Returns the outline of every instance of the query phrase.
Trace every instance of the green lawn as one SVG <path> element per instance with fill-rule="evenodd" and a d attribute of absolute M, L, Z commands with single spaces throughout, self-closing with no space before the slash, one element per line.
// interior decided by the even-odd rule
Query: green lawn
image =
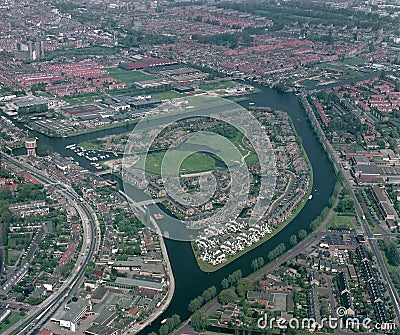
<path fill-rule="evenodd" d="M 31 240 L 32 236 L 31 234 L 26 234 L 22 235 L 14 235 L 9 237 L 7 242 L 8 248 L 14 248 L 18 246 L 23 246 L 21 247 L 26 248 L 28 247 Z"/>
<path fill-rule="evenodd" d="M 22 253 L 23 252 L 22 250 L 8 249 L 7 254 L 7 265 L 10 266 L 14 266 L 17 261 Z"/>
<path fill-rule="evenodd" d="M 223 89 L 237 85 L 234 81 L 230 80 L 220 80 L 222 81 L 215 82 L 211 82 L 205 83 L 200 85 L 200 89 L 207 90 Z"/>
<path fill-rule="evenodd" d="M 339 230 L 345 230 L 354 229 L 355 217 L 353 216 L 348 216 L 340 215 L 336 213 L 333 218 L 328 224 L 326 228 L 328 229 Z"/>
<path fill-rule="evenodd" d="M 167 99 L 180 98 L 185 96 L 185 94 L 180 93 L 173 91 L 168 91 L 164 92 L 159 92 L 151 93 L 151 95 L 153 98 L 162 100 Z"/>
<path fill-rule="evenodd" d="M 134 70 L 128 71 L 122 69 L 116 68 L 112 67 L 114 68 L 105 68 L 109 73 L 104 75 L 104 77 L 112 77 L 121 81 L 127 84 L 128 85 L 136 82 L 154 79 L 156 77 L 138 70 Z"/>
<path fill-rule="evenodd" d="M 354 66 L 366 63 L 364 59 L 356 58 L 347 58 L 342 61 L 345 65 L 346 64 Z"/>
<path fill-rule="evenodd" d="M 163 172 L 172 175 L 176 175 L 177 162 L 182 162 L 179 173 L 195 173 L 216 170 L 215 160 L 208 154 L 201 152 L 195 152 L 190 155 L 190 151 L 180 150 L 170 150 L 166 157 L 166 151 L 149 153 L 146 157 L 143 155 L 139 155 L 139 161 L 133 165 L 133 168 L 145 169 L 149 173 L 161 175 L 161 164 L 163 164 Z M 185 143 L 207 147 L 217 152 L 216 156 L 228 166 L 232 166 L 242 163 L 242 157 L 245 157 L 246 164 L 252 164 L 258 161 L 258 157 L 256 153 L 248 149 L 242 142 L 243 135 L 238 132 L 237 137 L 230 141 L 226 138 L 214 133 L 197 133 L 192 137 L 186 140 Z"/>
<path fill-rule="evenodd" d="M 18 323 L 24 316 L 22 316 L 21 317 L 20 312 L 15 311 L 11 311 L 11 313 L 4 322 L 0 324 L 0 334 L 4 333 L 7 329 L 11 328 L 14 324 Z"/>
<path fill-rule="evenodd" d="M 300 81 L 302 85 L 310 87 L 317 85 L 319 82 L 318 80 L 310 79 L 307 79 Z"/>
<path fill-rule="evenodd" d="M 4 94 L 7 93 L 7 94 L 11 92 L 11 90 L 6 87 L 1 87 L 0 90 L 0 94 Z"/>
<path fill-rule="evenodd" d="M 166 152 L 161 152 L 151 153 L 146 156 L 146 172 L 157 175 L 161 175 L 161 164 L 163 164 L 163 172 L 169 175 L 176 175 L 175 171 L 177 167 L 176 162 L 184 160 L 179 168 L 179 173 L 196 173 L 214 170 L 216 168 L 215 165 L 214 159 L 205 153 L 197 152 L 190 155 L 185 159 L 182 159 L 190 152 L 184 151 L 176 151 L 170 151 L 168 161 L 164 159 Z M 139 161 L 132 167 L 137 168 L 142 168 L 145 157 L 141 155 Z"/>
<path fill-rule="evenodd" d="M 249 98 L 245 96 L 237 96 L 232 97 L 228 97 L 228 99 L 236 103 L 247 101 L 249 100 Z"/>
<path fill-rule="evenodd" d="M 102 149 L 102 142 L 96 139 L 92 139 L 94 140 L 89 140 L 79 143 L 79 145 L 88 150 L 97 150 L 101 151 Z"/>
<path fill-rule="evenodd" d="M 243 135 L 239 132 L 237 132 L 237 136 L 234 138 L 229 140 L 217 134 L 207 134 L 201 133 L 197 134 L 188 141 L 188 143 L 203 145 L 216 149 L 220 152 L 220 157 L 225 163 L 227 165 L 240 163 L 240 158 L 244 156 L 248 156 L 245 159 L 247 164 L 252 164 L 257 162 L 258 158 L 257 154 L 253 151 L 247 148 L 243 143 Z"/>
<path fill-rule="evenodd" d="M 46 52 L 45 56 L 46 60 L 50 60 L 54 58 L 63 56 L 88 55 L 109 55 L 114 54 L 117 50 L 116 48 L 112 48 L 99 46 L 91 46 L 93 47 L 80 48 L 60 49 L 52 51 L 46 51 Z"/>

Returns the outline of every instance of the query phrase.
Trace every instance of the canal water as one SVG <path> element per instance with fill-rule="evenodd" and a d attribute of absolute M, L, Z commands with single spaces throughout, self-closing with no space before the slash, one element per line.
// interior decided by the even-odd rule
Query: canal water
<path fill-rule="evenodd" d="M 288 247 L 289 237 L 293 234 L 297 234 L 300 229 L 309 230 L 309 225 L 321 212 L 328 203 L 336 180 L 332 165 L 318 140 L 296 95 L 292 93 L 281 93 L 273 89 L 259 86 L 262 92 L 248 96 L 249 100 L 240 104 L 247 108 L 250 102 L 259 107 L 269 107 L 287 112 L 292 119 L 296 130 L 302 141 L 304 147 L 314 171 L 313 197 L 311 201 L 308 201 L 296 218 L 273 238 L 217 271 L 212 273 L 202 272 L 197 265 L 189 242 L 182 242 L 166 239 L 165 241 L 175 278 L 176 290 L 171 304 L 160 317 L 140 333 L 142 335 L 159 330 L 161 320 L 177 313 L 183 320 L 191 316 L 187 308 L 191 299 L 201 294 L 203 290 L 213 285 L 220 289 L 220 281 L 239 268 L 245 277 L 252 272 L 251 263 L 253 259 L 261 256 L 266 257 L 269 251 L 281 243 L 285 243 Z M 82 135 L 70 138 L 50 138 L 44 135 L 34 132 L 33 136 L 38 136 L 38 142 L 49 145 L 63 156 L 73 156 L 81 165 L 93 171 L 93 167 L 89 165 L 88 161 L 78 156 L 70 150 L 64 148 L 68 145 L 112 134 L 116 134 L 132 130 L 134 125 L 126 126 Z"/>

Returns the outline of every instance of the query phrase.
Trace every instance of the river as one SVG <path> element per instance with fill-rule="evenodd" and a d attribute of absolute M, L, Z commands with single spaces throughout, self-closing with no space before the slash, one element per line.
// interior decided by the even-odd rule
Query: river
<path fill-rule="evenodd" d="M 207 288 L 213 285 L 220 289 L 221 280 L 237 269 L 241 269 L 244 276 L 249 275 L 252 271 L 250 263 L 253 259 L 261 256 L 265 257 L 274 247 L 281 243 L 288 244 L 289 238 L 292 234 L 296 234 L 301 229 L 309 230 L 309 225 L 321 212 L 328 202 L 333 190 L 336 179 L 333 167 L 317 138 L 305 113 L 295 94 L 291 93 L 281 93 L 273 89 L 260 86 L 261 92 L 256 94 L 248 95 L 249 100 L 240 104 L 247 108 L 251 101 L 256 106 L 270 107 L 287 112 L 291 118 L 298 134 L 302 139 L 303 145 L 314 171 L 313 199 L 308 201 L 296 218 L 273 238 L 217 271 L 212 273 L 202 272 L 197 265 L 189 242 L 182 242 L 166 239 L 166 243 L 175 279 L 176 290 L 171 304 L 161 316 L 151 325 L 141 331 L 141 335 L 147 334 L 152 331 L 158 331 L 161 320 L 175 314 L 180 314 L 182 321 L 190 316 L 187 307 L 190 300 L 199 295 Z M 33 131 L 33 135 L 38 137 L 38 142 L 49 145 L 63 156 L 72 156 L 83 166 L 93 171 L 88 161 L 78 156 L 73 152 L 64 148 L 68 145 L 107 135 L 129 131 L 133 129 L 134 125 L 121 127 L 77 136 L 70 138 L 51 138 Z"/>

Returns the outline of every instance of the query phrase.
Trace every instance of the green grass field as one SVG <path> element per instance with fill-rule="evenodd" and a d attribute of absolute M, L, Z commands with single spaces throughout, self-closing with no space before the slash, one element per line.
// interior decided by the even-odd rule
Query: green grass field
<path fill-rule="evenodd" d="M 153 98 L 162 100 L 167 99 L 180 98 L 185 96 L 185 94 L 180 93 L 173 91 L 168 91 L 164 92 L 159 92 L 151 93 L 151 95 Z"/>
<path fill-rule="evenodd" d="M 355 220 L 355 216 L 349 216 L 339 215 L 336 213 L 333 218 L 328 224 L 326 228 L 328 229 L 337 230 L 347 230 L 354 229 Z"/>
<path fill-rule="evenodd" d="M 210 90 L 223 89 L 237 85 L 234 81 L 230 80 L 222 80 L 218 82 L 213 82 L 205 83 L 200 85 L 200 88 L 204 90 Z"/>
<path fill-rule="evenodd" d="M 22 246 L 24 248 L 28 247 L 30 242 L 32 238 L 32 235 L 30 234 L 26 234 L 22 235 L 18 235 L 10 236 L 7 243 L 8 248 L 14 248 L 18 246 Z"/>
<path fill-rule="evenodd" d="M 8 249 L 7 264 L 9 266 L 14 266 L 17 261 L 22 253 L 23 252 L 22 250 Z"/>
<path fill-rule="evenodd" d="M 21 316 L 20 312 L 15 311 L 11 311 L 11 313 L 4 322 L 0 324 L 0 334 L 4 333 L 7 330 L 20 321 L 24 316 Z"/>
<path fill-rule="evenodd" d="M 161 174 L 161 166 L 163 163 L 163 173 L 170 175 L 176 175 L 177 163 L 180 162 L 179 173 L 198 173 L 218 169 L 214 160 L 211 155 L 203 152 L 197 152 L 190 154 L 190 151 L 180 150 L 170 150 L 166 157 L 166 151 L 149 153 L 147 156 L 139 155 L 139 161 L 133 165 L 133 168 L 144 169 L 146 172 L 159 175 Z M 258 161 L 258 157 L 256 153 L 250 150 L 242 144 L 243 135 L 238 132 L 237 136 L 231 141 L 217 134 L 211 133 L 198 133 L 184 142 L 190 145 L 199 145 L 204 152 L 205 147 L 215 150 L 218 159 L 224 162 L 228 167 L 236 165 L 241 163 L 244 156 L 246 164 L 252 164 Z M 194 149 L 196 152 L 201 150 Z"/>
<path fill-rule="evenodd" d="M 92 55 L 109 55 L 113 54 L 117 52 L 116 48 L 112 48 L 99 46 L 91 46 L 93 47 L 80 48 L 60 49 L 52 51 L 46 51 L 45 59 L 50 60 L 57 57 L 66 56 Z"/>
<path fill-rule="evenodd" d="M 122 69 L 116 68 L 105 68 L 109 73 L 104 75 L 104 77 L 112 77 L 121 81 L 127 84 L 128 85 L 136 82 L 154 79 L 155 77 L 149 74 L 147 74 L 139 70 L 126 71 Z"/>
<path fill-rule="evenodd" d="M 171 151 L 168 155 L 168 161 L 164 159 L 166 152 L 162 152 L 152 153 L 146 156 L 146 172 L 154 174 L 161 175 L 161 164 L 163 164 L 163 173 L 167 173 L 169 175 L 176 175 L 176 161 L 182 161 L 182 165 L 178 168 L 180 173 L 196 173 L 208 171 L 216 169 L 214 159 L 208 155 L 204 153 L 198 152 L 191 154 L 184 159 L 182 158 L 190 153 L 186 151 Z M 135 167 L 143 165 L 144 156 L 135 164 L 134 168 Z"/>
<path fill-rule="evenodd" d="M 190 139 L 189 143 L 208 146 L 208 147 L 217 149 L 220 153 L 220 157 L 225 163 L 227 165 L 240 163 L 240 159 L 245 156 L 246 164 L 252 164 L 258 162 L 258 157 L 256 153 L 248 148 L 243 144 L 243 135 L 238 131 L 235 138 L 229 140 L 217 134 L 206 134 L 202 133 L 196 134 L 196 136 Z"/>
<path fill-rule="evenodd" d="M 94 140 L 89 140 L 79 143 L 79 145 L 88 150 L 102 150 L 102 147 L 101 142 L 96 139 L 92 139 Z"/>
<path fill-rule="evenodd" d="M 342 61 L 345 65 L 346 64 L 354 66 L 366 63 L 364 59 L 356 58 L 347 58 Z"/>

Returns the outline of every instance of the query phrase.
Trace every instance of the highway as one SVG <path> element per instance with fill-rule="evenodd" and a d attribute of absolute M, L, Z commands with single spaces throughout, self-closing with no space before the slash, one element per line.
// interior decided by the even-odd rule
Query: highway
<path fill-rule="evenodd" d="M 400 300 L 399 295 L 394 285 L 386 267 L 382 254 L 382 252 L 377 244 L 376 237 L 371 230 L 367 220 L 365 218 L 365 214 L 354 192 L 354 186 L 350 174 L 346 171 L 345 171 L 340 163 L 340 159 L 330 143 L 326 138 L 324 133 L 309 104 L 305 96 L 301 96 L 305 108 L 312 124 L 323 145 L 324 148 L 330 156 L 333 162 L 336 171 L 342 171 L 344 178 L 344 182 L 354 201 L 354 207 L 358 221 L 361 222 L 363 230 L 367 237 L 372 253 L 375 255 L 377 264 L 393 304 L 398 324 L 400 323 Z"/>
<path fill-rule="evenodd" d="M 70 277 L 55 294 L 51 296 L 41 304 L 39 308 L 33 316 L 31 315 L 27 322 L 18 329 L 12 328 L 6 333 L 11 334 L 15 334 L 28 335 L 40 330 L 43 326 L 66 300 L 70 296 L 79 288 L 88 264 L 100 247 L 100 234 L 97 216 L 89 204 L 76 193 L 70 186 L 61 184 L 44 173 L 27 164 L 3 153 L 2 157 L 4 161 L 20 169 L 29 173 L 41 183 L 51 185 L 58 191 L 63 193 L 65 197 L 71 200 L 81 217 L 84 233 L 82 248 L 76 265 Z"/>

